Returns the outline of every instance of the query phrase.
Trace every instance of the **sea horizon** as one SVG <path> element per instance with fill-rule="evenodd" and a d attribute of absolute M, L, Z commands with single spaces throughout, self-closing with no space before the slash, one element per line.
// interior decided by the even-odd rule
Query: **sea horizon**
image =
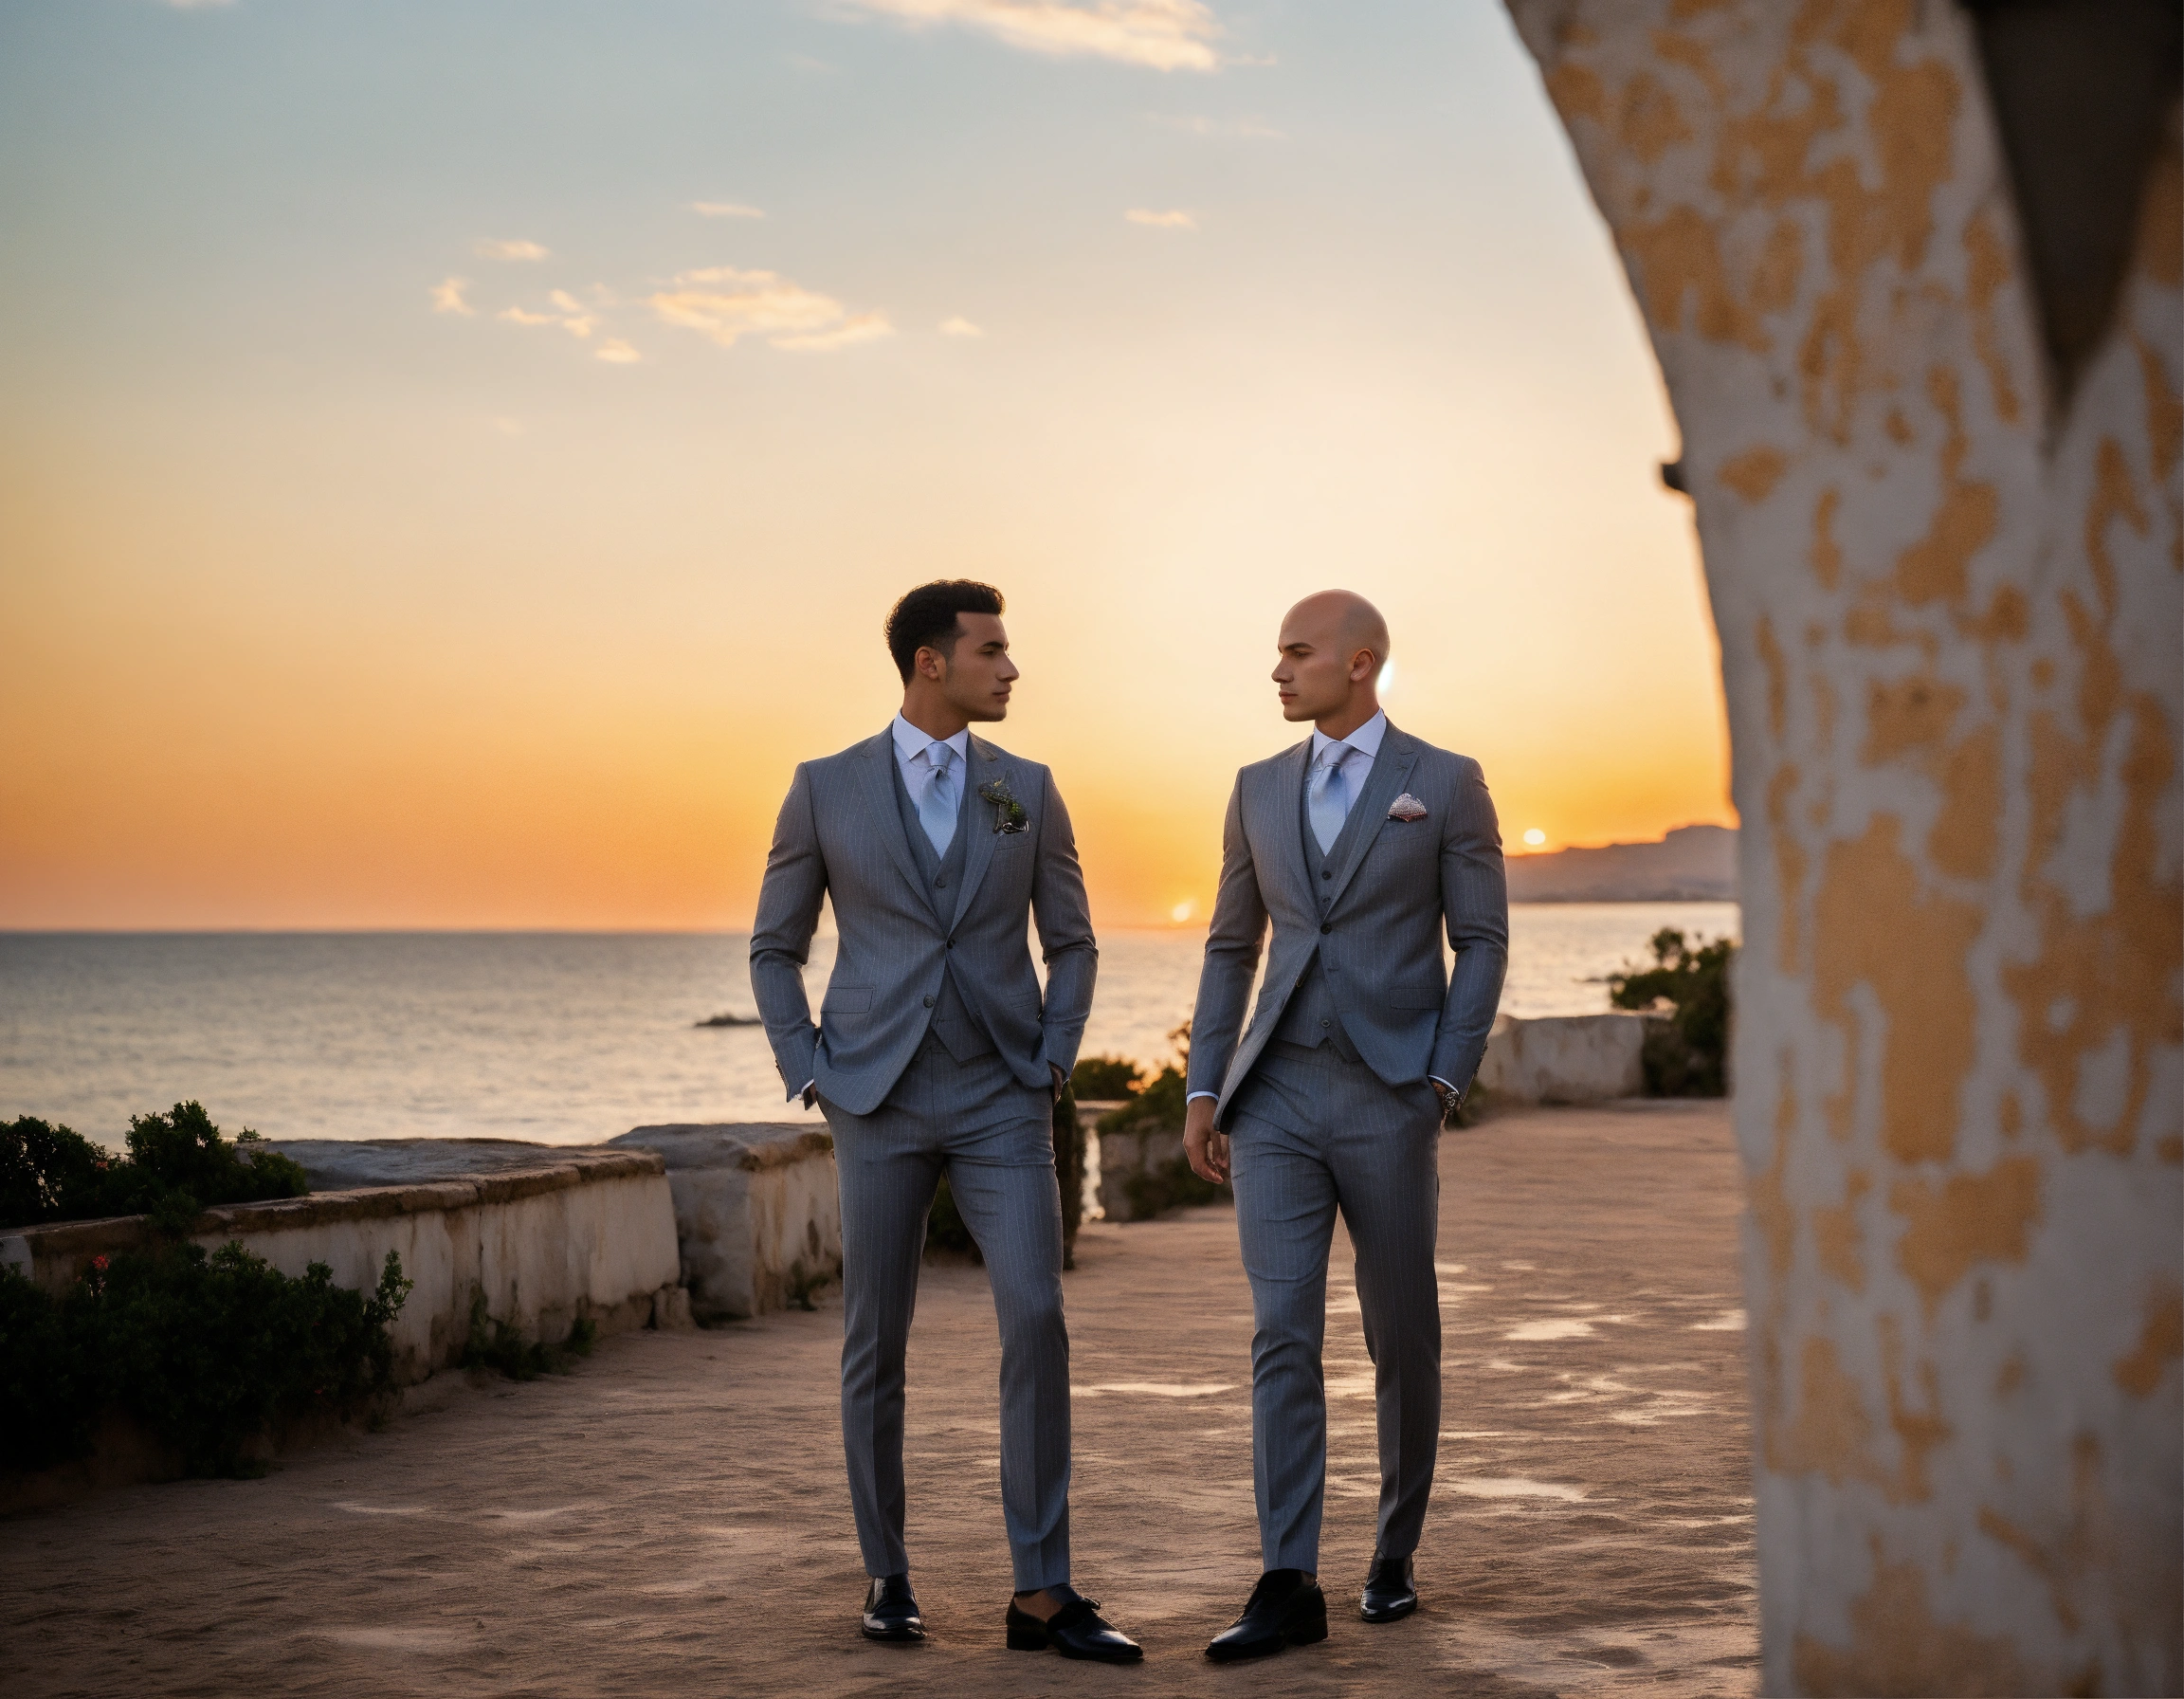
<path fill-rule="evenodd" d="M 247 1126 L 268 1138 L 501 1137 L 561 1144 L 596 1142 L 654 1122 L 795 1121 L 760 1030 L 701 1025 L 717 1014 L 753 1015 L 745 929 L 160 928 L 0 930 L 0 1120 L 35 1114 L 118 1149 L 130 1117 L 195 1099 L 231 1134 Z M 1501 1007 L 1518 1017 L 1592 1013 L 1608 1008 L 1607 974 L 1642 959 L 1647 939 L 1664 925 L 1715 937 L 1738 931 L 1739 910 L 1731 903 L 1513 904 L 1511 960 Z M 1154 1070 L 1176 1058 L 1172 1035 L 1189 1015 L 1203 955 L 1204 926 L 1113 927 L 1102 933 L 1100 980 L 1082 1054 L 1123 1056 Z M 832 935 L 817 934 L 807 971 L 814 1003 L 834 954 Z"/>

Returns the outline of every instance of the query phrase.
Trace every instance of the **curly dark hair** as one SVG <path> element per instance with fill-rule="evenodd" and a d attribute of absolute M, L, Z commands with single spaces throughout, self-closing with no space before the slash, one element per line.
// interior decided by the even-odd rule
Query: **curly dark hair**
<path fill-rule="evenodd" d="M 999 615 L 1006 610 L 1002 593 L 988 584 L 967 579 L 949 579 L 931 582 L 914 589 L 901 598 L 890 612 L 885 627 L 887 646 L 905 685 L 913 675 L 915 655 L 920 648 L 931 648 L 950 657 L 956 641 L 962 633 L 957 616 L 966 611 Z"/>

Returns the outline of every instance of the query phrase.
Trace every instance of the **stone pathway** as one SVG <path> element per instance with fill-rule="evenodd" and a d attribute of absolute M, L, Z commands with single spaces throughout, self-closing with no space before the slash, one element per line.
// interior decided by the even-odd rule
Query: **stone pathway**
<path fill-rule="evenodd" d="M 1214 1669 L 1199 1650 L 1234 1615 L 1257 1572 L 1249 1463 L 1248 1299 L 1227 1211 L 1085 1231 L 1067 1288 L 1078 1393 L 1074 1523 L 1080 1583 L 1150 1648 L 1145 1668 L 1112 1671 L 1003 1650 L 999 1618 L 1009 1581 L 997 1495 L 996 1346 L 982 1270 L 927 1270 L 910 1365 L 910 1543 L 933 1642 L 914 1650 L 867 1647 L 853 1633 L 862 1582 L 834 1426 L 839 1306 L 701 1333 L 623 1335 L 567 1379 L 447 1386 L 442 1408 L 286 1459 L 266 1479 L 141 1487 L 0 1525 L 0 1688 L 17 1699 L 51 1694 L 981 1694 L 1750 1693 L 1757 1676 L 1743 1343 L 1736 1276 L 1738 1181 L 1727 1115 L 1720 1105 L 1634 1104 L 1515 1114 L 1444 1139 L 1442 1258 L 1447 1393 L 1438 1484 L 1418 1566 L 1425 1608 L 1405 1623 L 1371 1628 L 1341 1613 L 1370 1556 L 1375 1478 L 1371 1385 L 1341 1243 L 1330 1306 L 1331 1474 L 1323 1563 L 1336 1618 L 1330 1641 L 1257 1666 Z"/>

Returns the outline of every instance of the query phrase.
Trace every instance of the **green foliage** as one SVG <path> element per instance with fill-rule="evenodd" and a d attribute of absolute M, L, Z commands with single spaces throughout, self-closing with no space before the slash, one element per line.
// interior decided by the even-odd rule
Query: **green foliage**
<path fill-rule="evenodd" d="M 947 1178 L 944 1174 L 938 1182 L 933 1203 L 928 1215 L 925 1246 L 927 1251 L 967 1255 L 974 1262 L 982 1262 L 982 1254 L 955 1200 Z"/>
<path fill-rule="evenodd" d="M 187 1242 L 100 1259 L 59 1303 L 12 1270 L 0 1271 L 0 1453 L 9 1469 L 34 1470 L 84 1454 L 99 1416 L 111 1407 L 129 1415 L 179 1454 L 186 1473 L 249 1473 L 246 1450 L 276 1424 L 322 1413 L 344 1416 L 387 1387 L 391 1366 L 391 1324 L 412 1288 L 391 1251 L 373 1293 L 335 1287 L 327 1265 L 313 1262 L 300 1279 L 286 1277 L 234 1241 L 212 1252 Z"/>
<path fill-rule="evenodd" d="M 1144 1070 L 1136 1063 L 1120 1057 L 1100 1056 L 1080 1059 L 1071 1076 L 1071 1088 L 1079 1100 L 1088 1102 L 1118 1101 L 1135 1096 L 1145 1085 Z"/>
<path fill-rule="evenodd" d="M 1150 1220 L 1169 1209 L 1214 1203 L 1227 1196 L 1223 1188 L 1203 1178 L 1191 1168 L 1187 1158 L 1179 1155 L 1158 1167 L 1128 1175 L 1122 1185 L 1130 1205 L 1131 1221 Z"/>
<path fill-rule="evenodd" d="M 564 1374 L 573 1371 L 573 1360 L 590 1356 L 597 1341 L 596 1325 L 589 1317 L 578 1317 L 566 1339 L 558 1344 L 527 1340 L 519 1328 L 488 1316 L 483 1291 L 474 1288 L 469 1319 L 469 1331 L 462 1361 L 464 1367 L 496 1371 L 513 1379 L 528 1381 L 548 1373 Z"/>
<path fill-rule="evenodd" d="M 225 1138 L 199 1102 L 176 1104 L 171 1112 L 132 1117 L 125 1158 L 113 1159 L 71 1129 L 27 1116 L 0 1128 L 0 1225 L 20 1226 L 144 1213 L 170 1237 L 183 1234 L 204 1208 L 304 1195 L 309 1190 L 304 1172 L 293 1160 L 260 1146 L 259 1135 L 246 1128 L 232 1142 Z"/>
<path fill-rule="evenodd" d="M 1080 1124 L 1075 1088 L 1065 1088 L 1053 1109 L 1051 1121 L 1054 1160 L 1063 1219 L 1065 1270 L 1074 1268 L 1074 1247 L 1082 1219 L 1084 1156 L 1084 1138 Z M 945 1174 L 939 1180 L 928 1217 L 925 1244 L 926 1251 L 967 1255 L 975 1264 L 983 1261 L 982 1254 L 956 1204 Z"/>
<path fill-rule="evenodd" d="M 1182 1131 L 1187 1106 L 1186 1074 L 1173 1065 L 1164 1068 L 1132 1099 L 1101 1117 L 1097 1127 L 1101 1133 L 1156 1130 Z"/>
<path fill-rule="evenodd" d="M 1074 1269 L 1074 1248 L 1082 1221 L 1085 1154 L 1085 1139 L 1079 1111 L 1077 1093 L 1073 1085 L 1065 1089 L 1055 1106 L 1053 1116 L 1053 1142 L 1063 1225 L 1065 1270 Z"/>
<path fill-rule="evenodd" d="M 810 1269 L 802 1258 L 797 1258 L 791 1264 L 786 1284 L 788 1295 L 800 1310 L 814 1313 L 818 1307 L 814 1296 L 828 1284 L 829 1277 L 825 1270 Z"/>
<path fill-rule="evenodd" d="M 1650 1012 L 1666 1003 L 1670 1012 L 1665 1025 L 1647 1031 L 1643 1057 L 1648 1093 L 1663 1096 L 1724 1096 L 1732 1009 L 1730 975 L 1737 946 L 1728 939 L 1688 941 L 1678 929 L 1665 928 L 1651 938 L 1652 968 L 1632 967 L 1610 977 L 1611 1001 L 1617 1008 Z"/>
<path fill-rule="evenodd" d="M 11 1267 L 0 1266 L 0 1470 L 33 1471 L 82 1455 L 90 1447 L 92 1427 L 102 1402 L 95 1363 L 87 1360 L 83 1343 L 69 1332 L 62 1305 Z"/>
<path fill-rule="evenodd" d="M 291 1159 L 263 1147 L 259 1134 L 246 1128 L 232 1143 L 224 1138 L 200 1103 L 192 1102 L 176 1105 L 170 1113 L 134 1116 L 126 1141 L 130 1156 L 123 1172 L 124 1185 L 133 1184 L 144 1207 L 165 1193 L 185 1193 L 194 1197 L 201 1208 L 306 1195 L 308 1187 L 303 1169 Z"/>
<path fill-rule="evenodd" d="M 1188 1020 L 1168 1035 L 1177 1050 L 1180 1065 L 1166 1065 L 1129 1100 L 1101 1118 L 1096 1130 L 1102 1136 L 1154 1132 L 1180 1133 L 1185 1125 L 1188 1104 L 1187 1075 L 1192 1026 Z M 1122 1181 L 1132 1220 L 1148 1220 L 1168 1209 L 1216 1202 L 1226 1195 L 1223 1188 L 1202 1178 L 1190 1168 L 1187 1159 L 1179 1156 L 1157 1167 L 1131 1174 Z"/>
<path fill-rule="evenodd" d="M 104 1197 L 108 1183 L 109 1160 L 104 1152 L 67 1126 L 55 1126 L 36 1117 L 25 1116 L 0 1128 L 0 1225 L 23 1226 L 95 1215 L 104 1212 L 91 1205 Z"/>

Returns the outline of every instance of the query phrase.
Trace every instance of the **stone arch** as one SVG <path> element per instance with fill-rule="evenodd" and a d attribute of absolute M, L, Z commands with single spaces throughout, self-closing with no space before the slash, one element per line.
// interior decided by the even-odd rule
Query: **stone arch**
<path fill-rule="evenodd" d="M 1720 643 L 1746 893 L 1735 1116 L 1750 1189 L 1746 1240 L 1767 1690 L 1820 1693 L 2178 1692 L 2184 1470 L 2184 804 L 2177 753 L 2184 723 L 2184 173 L 2179 167 L 2173 9 L 2103 0 L 2071 27 L 2041 1 L 1509 0 L 1627 265 L 1685 438 L 1675 484 L 1692 496 Z M 2108 52 L 2128 27 L 2168 32 L 2159 75 L 2104 85 L 2140 110 L 2076 123 L 2039 103 L 2039 64 Z"/>

